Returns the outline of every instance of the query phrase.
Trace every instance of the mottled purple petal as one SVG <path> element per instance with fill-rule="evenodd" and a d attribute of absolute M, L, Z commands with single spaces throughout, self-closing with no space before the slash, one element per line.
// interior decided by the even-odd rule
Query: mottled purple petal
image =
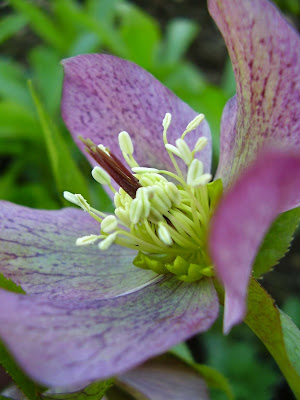
<path fill-rule="evenodd" d="M 182 362 L 171 356 L 165 356 L 151 360 L 142 365 L 137 368 L 130 371 L 118 378 L 122 382 L 140 392 L 150 400 L 165 400 L 169 399 L 176 400 L 209 400 L 208 391 L 205 382 L 197 372 Z"/>
<path fill-rule="evenodd" d="M 93 233 L 99 229 L 83 212 L 73 209 L 54 211 L 33 210 L 3 202 L 1 206 L 0 247 L 0 271 L 22 285 L 29 295 L 22 295 L 0 290 L 0 336 L 22 367 L 36 380 L 50 386 L 83 385 L 94 379 L 101 379 L 121 373 L 153 356 L 165 351 L 170 347 L 194 334 L 208 329 L 218 315 L 218 300 L 210 278 L 190 285 L 171 278 L 159 276 L 154 280 L 155 275 L 131 266 L 129 254 L 125 251 L 115 250 L 106 254 L 90 247 L 83 250 L 74 245 L 77 235 Z"/>
<path fill-rule="evenodd" d="M 140 165 L 147 166 L 173 169 L 172 165 L 164 148 L 162 137 L 162 121 L 166 112 L 170 112 L 172 116 L 172 122 L 168 132 L 169 142 L 173 144 L 185 129 L 186 125 L 197 115 L 188 105 L 178 98 L 150 74 L 135 64 L 110 55 L 98 54 L 90 54 L 70 58 L 63 61 L 65 74 L 64 81 L 62 103 L 62 116 L 67 126 L 79 147 L 83 150 L 83 145 L 78 139 L 78 135 L 91 138 L 96 144 L 101 143 L 108 147 L 118 156 L 123 158 L 118 146 L 118 132 L 125 130 L 129 132 L 132 137 L 135 151 L 134 156 Z M 202 134 L 209 139 L 209 143 L 200 154 L 200 158 L 204 162 L 205 170 L 209 172 L 211 161 L 211 144 L 210 131 L 207 123 L 204 121 L 197 129 L 186 136 L 187 141 L 191 146 Z"/>
<path fill-rule="evenodd" d="M 267 146 L 299 149 L 300 145 L 299 137 L 300 125 L 300 39 L 296 32 L 284 19 L 278 10 L 267 0 L 209 0 L 209 10 L 223 35 L 233 64 L 237 86 L 237 117 L 236 124 L 231 124 L 231 129 L 226 128 L 224 123 L 221 132 L 221 150 L 229 153 L 222 155 L 219 166 L 218 175 L 226 186 L 238 175 L 241 169 L 254 159 L 258 151 Z M 225 115 L 224 120 L 234 117 Z M 230 108 L 226 111 L 234 112 Z"/>
<path fill-rule="evenodd" d="M 76 238 L 86 235 L 99 233 L 99 224 L 81 210 L 70 208 L 54 211 L 35 210 L 5 202 L 0 202 L 0 272 L 18 284 L 29 294 L 37 294 L 48 297 L 65 299 L 74 297 L 89 298 L 103 298 L 118 295 L 149 283 L 158 276 L 154 272 L 136 268 L 131 263 L 137 253 L 119 246 L 113 246 L 105 252 L 101 252 L 96 245 L 86 246 L 75 246 Z"/>
<path fill-rule="evenodd" d="M 225 288 L 225 304 L 224 331 L 228 332 L 233 325 L 240 322 L 243 318 L 245 313 L 245 301 L 248 283 L 251 273 L 251 268 L 257 251 L 271 223 L 277 216 L 281 212 L 300 205 L 300 156 L 276 151 L 263 154 L 243 173 L 229 191 L 224 196 L 212 220 L 210 239 L 211 256 L 215 264 L 217 274 L 221 279 Z"/>

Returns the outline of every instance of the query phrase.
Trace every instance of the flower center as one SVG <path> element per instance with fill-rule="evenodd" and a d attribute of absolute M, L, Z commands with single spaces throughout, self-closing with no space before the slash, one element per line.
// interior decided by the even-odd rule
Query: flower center
<path fill-rule="evenodd" d="M 91 207 L 81 195 L 64 192 L 64 197 L 87 212 L 101 224 L 101 234 L 85 236 L 77 239 L 76 245 L 88 245 L 100 240 L 98 245 L 101 250 L 106 250 L 114 243 L 139 251 L 133 262 L 136 267 L 152 270 L 159 274 L 173 273 L 181 280 L 190 282 L 198 280 L 205 276 L 214 276 L 214 270 L 206 249 L 206 239 L 208 223 L 222 193 L 222 184 L 220 180 L 209 183 L 212 175 L 204 172 L 202 162 L 195 157 L 196 153 L 201 151 L 207 144 L 207 140 L 204 136 L 199 138 L 192 151 L 184 139 L 186 134 L 196 128 L 204 120 L 204 115 L 200 114 L 189 123 L 180 138 L 176 140 L 175 145 L 168 144 L 167 132 L 171 122 L 171 116 L 168 112 L 163 121 L 163 139 L 165 148 L 173 164 L 176 173 L 154 168 L 140 167 L 132 155 L 134 151 L 132 142 L 128 133 L 124 131 L 119 134 L 119 143 L 123 156 L 129 167 L 125 167 L 122 162 L 103 145 L 96 146 L 90 139 L 81 139 L 84 143 L 88 152 L 101 167 L 97 166 L 92 170 L 92 175 L 97 182 L 108 186 L 114 194 L 114 200 L 115 210 L 114 215 L 108 215 Z M 177 163 L 175 156 L 182 159 L 188 168 L 186 176 Z M 119 192 L 115 190 L 111 184 L 111 177 L 119 186 Z M 166 177 L 173 179 L 170 182 Z"/>

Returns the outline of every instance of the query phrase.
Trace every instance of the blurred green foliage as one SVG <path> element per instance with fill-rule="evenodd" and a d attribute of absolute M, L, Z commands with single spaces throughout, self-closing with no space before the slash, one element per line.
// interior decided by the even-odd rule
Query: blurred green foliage
<path fill-rule="evenodd" d="M 74 0 L 56 0 L 40 3 L 35 1 L 11 0 L 12 12 L 2 18 L 0 25 L 0 44 L 11 44 L 19 32 L 25 33 L 32 32 L 35 36 L 36 45 L 24 49 L 24 60 L 20 63 L 8 55 L 0 57 L 0 149 L 1 157 L 0 198 L 38 208 L 58 208 L 65 204 L 61 194 L 63 184 L 65 189 L 73 192 L 84 191 L 87 198 L 91 197 L 95 205 L 101 204 L 102 209 L 109 209 L 109 201 L 102 189 L 93 184 L 87 162 L 75 147 L 66 131 L 60 116 L 60 100 L 63 74 L 60 59 L 90 52 L 108 52 L 135 62 L 149 71 L 196 110 L 205 113 L 213 132 L 214 142 L 214 159 L 215 165 L 218 157 L 218 135 L 221 113 L 226 100 L 234 93 L 234 81 L 230 65 L 225 69 L 224 88 L 215 87 L 205 81 L 201 71 L 185 59 L 185 54 L 196 34 L 199 28 L 194 22 L 181 18 L 174 19 L 169 22 L 164 35 L 155 20 L 133 5 L 123 0 L 87 0 L 80 3 Z M 28 78 L 32 81 L 36 93 L 34 102 L 27 84 Z M 82 188 L 78 187 L 79 182 L 83 183 Z"/>

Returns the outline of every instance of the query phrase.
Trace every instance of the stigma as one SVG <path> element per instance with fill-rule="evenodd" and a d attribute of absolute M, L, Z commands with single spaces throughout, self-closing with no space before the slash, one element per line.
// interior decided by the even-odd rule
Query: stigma
<path fill-rule="evenodd" d="M 171 160 L 175 172 L 161 169 L 140 166 L 134 158 L 134 147 L 129 134 L 125 130 L 119 133 L 118 140 L 126 165 L 102 144 L 97 145 L 89 139 L 80 138 L 86 147 L 86 151 L 91 155 L 98 165 L 93 168 L 92 175 L 97 182 L 108 187 L 113 192 L 115 212 L 109 215 L 91 207 L 81 195 L 64 192 L 64 197 L 90 214 L 100 225 L 100 235 L 91 234 L 77 239 L 76 246 L 89 245 L 98 242 L 99 250 L 106 251 L 113 243 L 138 251 L 133 264 L 140 268 L 152 270 L 158 274 L 173 274 L 182 281 L 192 282 L 207 276 L 214 276 L 214 271 L 206 247 L 206 240 L 208 224 L 222 190 L 221 181 L 211 182 L 212 175 L 204 170 L 203 163 L 195 156 L 207 146 L 207 138 L 203 136 L 198 139 L 192 150 L 185 140 L 185 135 L 194 130 L 204 119 L 204 115 L 200 114 L 193 119 L 179 138 L 172 144 L 168 143 L 167 132 L 171 122 L 171 114 L 167 113 L 163 120 L 163 145 Z M 112 186 L 111 179 L 120 187 L 118 191 Z M 185 164 L 184 171 L 179 165 Z M 179 158 L 182 162 L 178 163 Z"/>

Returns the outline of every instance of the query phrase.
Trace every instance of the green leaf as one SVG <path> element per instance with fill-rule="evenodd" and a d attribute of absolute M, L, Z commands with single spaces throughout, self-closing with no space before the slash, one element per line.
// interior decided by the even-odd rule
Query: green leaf
<path fill-rule="evenodd" d="M 274 221 L 265 237 L 254 262 L 253 273 L 256 278 L 267 272 L 285 255 L 288 250 L 299 221 L 300 215 L 300 208 L 296 208 L 282 214 Z"/>
<path fill-rule="evenodd" d="M 166 39 L 165 44 L 163 47 L 162 59 L 164 63 L 175 63 L 179 61 L 182 57 L 189 46 L 195 37 L 198 31 L 197 25 L 193 22 L 187 19 L 182 18 L 173 19 L 167 26 L 166 33 Z"/>
<path fill-rule="evenodd" d="M 26 17 L 30 25 L 37 35 L 38 35 L 44 40 L 60 51 L 64 52 L 65 48 L 64 35 L 60 31 L 58 25 L 54 24 L 51 18 L 47 16 L 47 14 L 37 7 L 31 2 L 20 0 L 10 0 L 10 4 L 25 17 Z"/>
<path fill-rule="evenodd" d="M 20 15 L 13 14 L 2 18 L 0 22 L 0 44 L 14 35 L 18 32 L 26 25 L 27 21 L 27 20 L 24 16 Z"/>
<path fill-rule="evenodd" d="M 215 369 L 211 367 L 194 363 L 193 365 L 192 365 L 194 369 L 198 371 L 205 381 L 208 387 L 213 389 L 217 389 L 224 392 L 226 395 L 228 399 L 233 400 L 234 396 L 230 385 L 228 381 L 225 376 Z"/>
<path fill-rule="evenodd" d="M 40 128 L 38 123 L 30 111 L 23 106 L 13 101 L 9 100 L 0 101 L 0 137 L 4 139 L 9 139 L 22 140 L 20 139 L 38 141 Z"/>
<path fill-rule="evenodd" d="M 25 72 L 23 68 L 18 64 L 10 60 L 0 59 L 0 95 L 3 99 L 15 102 L 16 103 L 31 111 L 33 108 L 33 104 L 27 89 L 25 81 Z"/>
<path fill-rule="evenodd" d="M 53 49 L 42 47 L 36 47 L 30 52 L 29 57 L 30 62 L 33 68 L 33 73 L 37 82 L 39 91 L 45 104 L 45 108 L 51 113 L 53 113 L 59 109 L 62 87 L 63 71 L 60 64 L 60 57 Z"/>
<path fill-rule="evenodd" d="M 46 389 L 39 385 L 34 382 L 27 376 L 25 374 L 21 369 L 16 363 L 12 357 L 6 349 L 3 343 L 0 340 L 0 362 L 6 371 L 12 378 L 16 384 L 26 396 L 29 400 L 40 400 L 40 393 Z"/>
<path fill-rule="evenodd" d="M 274 301 L 271 297 L 259 284 L 253 277 L 250 282 L 248 298 L 248 312 L 245 319 L 246 323 L 260 339 L 265 345 L 274 358 L 289 384 L 297 399 L 300 399 L 300 372 L 299 374 L 300 359 L 299 355 L 300 349 L 300 333 L 296 326 L 275 306 Z"/>
<path fill-rule="evenodd" d="M 126 48 L 118 31 L 111 26 L 107 21 L 100 21 L 93 17 L 93 16 L 86 13 L 84 8 L 79 6 L 78 4 L 69 0 L 60 0 L 66 8 L 69 17 L 72 21 L 73 25 L 78 27 L 83 28 L 91 33 L 95 33 L 100 39 L 104 46 L 108 48 L 111 52 L 121 57 L 127 58 Z"/>
<path fill-rule="evenodd" d="M 100 400 L 104 395 L 108 389 L 112 386 L 114 381 L 112 378 L 108 380 L 99 382 L 95 382 L 91 384 L 85 388 L 73 393 L 61 394 L 44 394 L 40 397 L 45 400 Z"/>
<path fill-rule="evenodd" d="M 49 117 L 42 105 L 30 81 L 29 84 L 30 91 L 35 103 L 37 112 L 39 117 L 49 157 L 59 196 L 62 196 L 63 191 L 65 190 L 77 193 L 81 193 L 89 202 L 89 195 L 87 185 L 85 180 L 79 169 L 71 156 L 69 149 L 57 128 Z"/>
<path fill-rule="evenodd" d="M 288 357 L 300 378 L 300 332 L 296 325 L 293 322 L 290 317 L 285 314 L 282 310 L 279 310 L 284 342 Z"/>
<path fill-rule="evenodd" d="M 226 96 L 231 97 L 235 95 L 236 91 L 236 83 L 232 65 L 230 58 L 228 56 L 225 66 L 224 72 L 222 78 L 221 86 Z"/>
<path fill-rule="evenodd" d="M 121 27 L 120 31 L 123 39 L 127 46 L 128 52 L 127 58 L 148 70 L 152 68 L 155 60 L 156 52 L 160 39 L 160 32 L 159 27 L 155 20 L 132 5 L 124 3 L 119 9 L 121 20 Z"/>
<path fill-rule="evenodd" d="M 115 14 L 117 5 L 123 0 L 87 0 L 86 3 L 86 7 L 88 14 L 95 16 L 95 17 L 101 21 L 107 21 L 112 24 Z"/>
<path fill-rule="evenodd" d="M 220 372 L 213 368 L 202 364 L 195 363 L 189 350 L 185 343 L 182 343 L 174 347 L 169 351 L 173 354 L 197 371 L 205 381 L 208 387 L 210 388 L 219 390 L 225 393 L 228 399 L 233 400 L 234 398 L 232 390 L 228 381 Z"/>
<path fill-rule="evenodd" d="M 21 287 L 15 283 L 10 279 L 5 278 L 3 274 L 0 273 L 0 288 L 4 289 L 11 292 L 25 294 L 25 293 Z"/>
<path fill-rule="evenodd" d="M 189 363 L 193 362 L 193 357 L 186 343 L 182 342 L 183 343 L 180 343 L 170 349 L 170 352 L 187 363 Z"/>
<path fill-rule="evenodd" d="M 6 397 L 5 395 L 5 397 L 1 395 L 0 396 L 0 400 L 15 400 L 10 397 Z"/>

